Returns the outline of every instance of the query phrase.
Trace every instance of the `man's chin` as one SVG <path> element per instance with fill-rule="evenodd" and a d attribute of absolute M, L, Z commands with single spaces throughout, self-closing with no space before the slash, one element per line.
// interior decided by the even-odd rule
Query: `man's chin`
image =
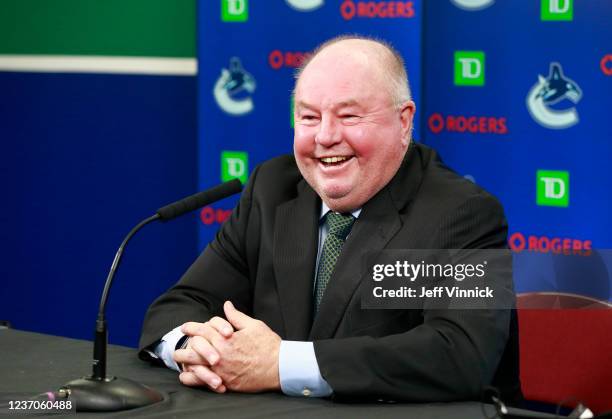
<path fill-rule="evenodd" d="M 329 193 L 323 194 L 323 200 L 328 207 L 333 211 L 341 213 L 352 211 L 361 207 L 363 203 L 359 203 L 355 196 L 350 191 L 346 193 L 338 193 L 338 191 L 332 191 L 336 193 Z"/>
<path fill-rule="evenodd" d="M 334 201 L 343 200 L 349 197 L 351 193 L 351 189 L 344 187 L 337 187 L 333 186 L 331 187 L 324 187 L 322 190 L 322 196 L 326 198 L 326 200 Z"/>

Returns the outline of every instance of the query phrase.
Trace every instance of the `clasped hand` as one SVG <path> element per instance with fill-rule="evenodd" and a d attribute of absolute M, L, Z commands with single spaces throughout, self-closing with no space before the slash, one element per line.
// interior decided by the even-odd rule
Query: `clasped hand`
<path fill-rule="evenodd" d="M 182 325 L 181 331 L 189 337 L 187 348 L 174 351 L 174 360 L 184 368 L 179 377 L 182 384 L 190 386 L 206 386 L 218 393 L 223 393 L 228 390 L 242 392 L 256 392 L 280 389 L 278 360 L 281 338 L 263 322 L 250 317 L 236 309 L 231 302 L 226 301 L 223 307 L 227 320 L 220 317 L 215 317 L 205 323 L 189 322 Z"/>

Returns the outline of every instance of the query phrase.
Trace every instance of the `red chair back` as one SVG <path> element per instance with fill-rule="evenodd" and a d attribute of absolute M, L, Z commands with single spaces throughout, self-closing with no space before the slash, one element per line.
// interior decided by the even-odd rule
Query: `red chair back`
<path fill-rule="evenodd" d="M 518 303 L 521 379 L 523 393 L 526 399 L 555 404 L 565 401 L 564 406 L 573 407 L 580 401 L 597 413 L 612 410 L 612 309 L 555 309 L 541 310 L 521 308 L 527 301 L 519 296 Z"/>

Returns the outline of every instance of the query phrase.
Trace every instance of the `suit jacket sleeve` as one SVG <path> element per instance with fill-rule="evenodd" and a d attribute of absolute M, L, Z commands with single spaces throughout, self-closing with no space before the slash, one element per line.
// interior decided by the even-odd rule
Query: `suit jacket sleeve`
<path fill-rule="evenodd" d="M 363 336 L 314 341 L 315 352 L 322 375 L 334 390 L 334 396 L 340 399 L 365 398 L 417 401 L 442 401 L 478 399 L 484 386 L 489 385 L 496 370 L 508 338 L 510 317 L 510 310 L 436 310 L 424 308 L 422 312 L 423 323 L 403 333 L 385 336 Z M 441 221 L 437 235 L 439 249 L 492 248 L 505 248 L 507 228 L 502 208 L 495 199 L 481 192 L 447 212 Z"/>
<path fill-rule="evenodd" d="M 258 228 L 258 221 L 250 217 L 251 212 L 253 184 L 258 172 L 256 167 L 236 207 L 229 218 L 218 232 L 215 238 L 184 274 L 178 283 L 152 303 L 146 314 L 139 344 L 139 358 L 150 361 L 150 355 L 144 350 L 157 343 L 167 332 L 188 321 L 205 322 L 216 315 L 223 316 L 223 303 L 230 299 L 238 309 L 248 313 L 251 306 L 252 293 L 247 264 L 247 246 L 251 244 L 247 239 L 248 231 Z M 250 253 L 256 255 L 256 249 L 251 248 Z"/>

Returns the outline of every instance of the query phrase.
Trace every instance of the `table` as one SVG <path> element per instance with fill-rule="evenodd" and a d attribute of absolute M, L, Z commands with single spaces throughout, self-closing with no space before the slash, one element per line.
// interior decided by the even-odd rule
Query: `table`
<path fill-rule="evenodd" d="M 108 352 L 108 374 L 136 380 L 163 392 L 165 397 L 162 402 L 142 408 L 121 412 L 96 413 L 78 412 L 76 418 L 136 418 L 140 417 L 157 418 L 289 418 L 293 419 L 308 418 L 377 418 L 464 418 L 475 419 L 483 417 L 480 402 L 410 404 L 406 403 L 386 404 L 380 403 L 342 404 L 323 399 L 294 398 L 274 393 L 252 394 L 240 394 L 236 393 L 216 394 L 203 389 L 188 388 L 180 384 L 176 372 L 166 369 L 149 365 L 137 359 L 137 351 L 132 348 L 110 345 Z M 57 389 L 66 382 L 91 373 L 92 342 L 15 330 L 0 330 L 0 392 L 6 400 L 7 394 L 24 399 L 37 394 Z"/>

